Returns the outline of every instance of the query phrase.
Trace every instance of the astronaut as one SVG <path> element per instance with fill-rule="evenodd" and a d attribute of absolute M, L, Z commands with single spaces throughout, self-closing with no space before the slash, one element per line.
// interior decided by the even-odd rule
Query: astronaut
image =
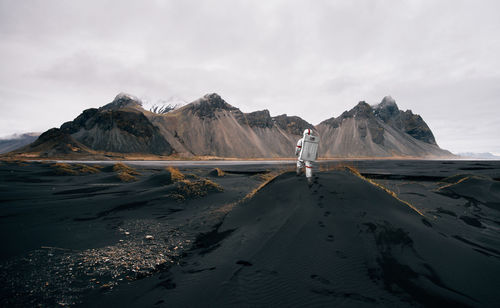
<path fill-rule="evenodd" d="M 317 160 L 318 152 L 319 141 L 319 137 L 312 135 L 312 131 L 309 129 L 305 129 L 303 134 L 303 138 L 298 140 L 295 152 L 296 157 L 298 154 L 297 167 L 297 175 L 299 176 L 304 165 L 306 169 L 305 172 L 308 183 L 311 184 L 312 182 L 312 172 L 313 162 Z"/>

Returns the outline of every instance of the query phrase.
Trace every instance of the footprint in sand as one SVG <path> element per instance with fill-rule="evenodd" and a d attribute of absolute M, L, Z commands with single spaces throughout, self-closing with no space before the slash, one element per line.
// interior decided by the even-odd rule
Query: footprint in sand
<path fill-rule="evenodd" d="M 311 274 L 311 279 L 312 279 L 326 285 L 329 285 L 330 283 L 330 281 L 329 280 L 325 278 L 315 274 Z"/>
<path fill-rule="evenodd" d="M 324 223 L 322 221 L 318 221 L 318 225 L 323 228 L 324 227 L 325 227 Z"/>
<path fill-rule="evenodd" d="M 328 235 L 326 241 L 331 242 L 335 241 L 334 240 L 334 236 L 332 235 Z"/>
<path fill-rule="evenodd" d="M 337 250 L 336 253 L 337 256 L 342 259 L 346 259 L 347 257 L 345 253 L 341 251 Z"/>
<path fill-rule="evenodd" d="M 250 262 L 245 260 L 240 260 L 236 262 L 236 264 L 246 266 L 250 266 L 254 265 Z"/>
<path fill-rule="evenodd" d="M 326 211 L 324 214 L 324 217 L 328 217 L 331 213 L 330 211 Z"/>

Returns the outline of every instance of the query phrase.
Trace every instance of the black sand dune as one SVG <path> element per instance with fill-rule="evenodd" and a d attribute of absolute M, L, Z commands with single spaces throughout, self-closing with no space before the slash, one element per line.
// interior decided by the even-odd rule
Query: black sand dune
<path fill-rule="evenodd" d="M 2 246 L 8 248 L 2 252 L 2 305 L 71 304 L 91 306 L 178 307 L 258 307 L 281 306 L 404 307 L 408 306 L 443 307 L 498 307 L 500 296 L 496 290 L 500 284 L 500 214 L 498 210 L 498 163 L 489 163 L 488 168 L 461 175 L 462 169 L 474 167 L 472 162 L 362 162 L 349 162 L 371 179 L 365 179 L 343 168 L 318 173 L 313 185 L 309 187 L 304 179 L 286 171 L 245 201 L 237 202 L 263 181 L 269 166 L 230 166 L 220 175 L 207 167 L 187 167 L 182 171 L 193 181 L 198 178 L 208 179 L 222 186 L 224 192 L 210 191 L 202 197 L 177 200 L 167 196 L 177 189 L 167 170 L 155 167 L 138 168 L 137 182 L 120 183 L 111 170 L 84 176 L 48 176 L 49 167 L 42 164 L 27 166 L 2 165 L 1 198 Z M 32 190 L 31 197 L 24 192 Z"/>
<path fill-rule="evenodd" d="M 347 172 L 322 173 L 312 188 L 308 188 L 304 180 L 288 173 L 279 177 L 265 188 L 253 199 L 231 212 L 214 231 L 198 238 L 197 244 L 183 265 L 172 269 L 169 273 L 144 283 L 145 293 L 131 295 L 131 288 L 126 288 L 109 299 L 110 303 L 126 299 L 138 306 L 161 304 L 176 306 L 353 306 L 404 306 L 412 304 L 427 306 L 493 306 L 500 300 L 495 291 L 500 282 L 499 252 L 489 249 L 489 255 L 479 253 L 465 242 L 456 239 L 457 235 L 444 233 L 428 218 L 422 216 L 378 188 Z M 470 284 L 471 281 L 481 281 L 480 285 Z"/>

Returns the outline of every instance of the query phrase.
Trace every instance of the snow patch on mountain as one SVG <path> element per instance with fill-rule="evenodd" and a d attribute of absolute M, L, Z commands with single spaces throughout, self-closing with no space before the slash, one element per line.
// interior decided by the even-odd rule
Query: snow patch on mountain
<path fill-rule="evenodd" d="M 155 103 L 146 102 L 148 101 L 143 102 L 143 108 L 157 114 L 165 114 L 172 111 L 176 110 L 188 104 L 188 102 L 181 98 L 177 96 L 172 96 L 166 100 L 159 100 Z"/>

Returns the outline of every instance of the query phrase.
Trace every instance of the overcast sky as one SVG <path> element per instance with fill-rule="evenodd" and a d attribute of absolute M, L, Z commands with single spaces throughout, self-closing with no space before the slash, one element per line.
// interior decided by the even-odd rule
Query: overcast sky
<path fill-rule="evenodd" d="M 0 136 L 31 131 L 41 132 L 73 119 L 84 109 L 101 106 L 109 102 L 120 92 L 126 92 L 151 102 L 176 96 L 190 102 L 208 93 L 217 92 L 228 102 L 246 112 L 268 109 L 273 116 L 284 113 L 297 115 L 314 124 L 350 109 L 361 99 L 371 104 L 380 102 L 385 95 L 391 95 L 403 110 L 409 109 L 421 115 L 433 131 L 440 146 L 453 152 L 500 152 L 500 1 L 401 1 L 351 1 L 237 1 L 233 0 L 207 1 L 62 1 L 0 0 Z"/>

